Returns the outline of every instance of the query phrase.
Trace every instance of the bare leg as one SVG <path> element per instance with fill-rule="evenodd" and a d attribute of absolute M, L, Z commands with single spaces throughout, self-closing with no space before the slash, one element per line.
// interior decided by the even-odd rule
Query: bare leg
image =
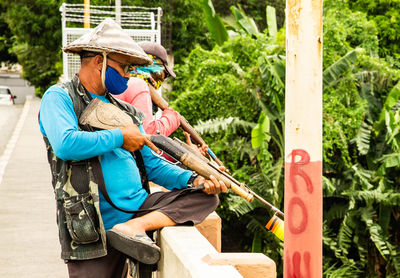
<path fill-rule="evenodd" d="M 136 218 L 130 220 L 124 223 L 121 223 L 114 226 L 112 229 L 133 237 L 134 235 L 139 234 L 143 234 L 147 231 L 151 231 L 168 226 L 174 226 L 177 224 L 173 220 L 161 212 L 157 211 L 153 211 L 143 216 Z"/>

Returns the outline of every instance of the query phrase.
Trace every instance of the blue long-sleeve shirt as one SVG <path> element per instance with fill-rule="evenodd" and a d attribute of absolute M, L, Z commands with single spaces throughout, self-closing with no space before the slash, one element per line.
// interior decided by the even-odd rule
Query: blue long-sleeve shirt
<path fill-rule="evenodd" d="M 123 143 L 123 137 L 120 129 L 106 130 L 92 132 L 80 131 L 78 127 L 78 120 L 74 111 L 72 101 L 67 92 L 60 87 L 56 85 L 49 88 L 42 98 L 39 121 L 42 134 L 47 137 L 57 157 L 64 160 L 83 160 L 100 155 L 100 161 L 107 191 L 111 199 L 118 207 L 128 210 L 138 210 L 148 195 L 142 186 L 139 171 L 134 159 L 130 153 L 121 147 Z M 187 187 L 187 183 L 192 173 L 170 164 L 153 155 L 148 147 L 144 146 L 141 152 L 149 179 L 169 189 L 179 189 Z M 110 229 L 116 224 L 125 222 L 132 218 L 132 214 L 125 213 L 114 208 L 107 202 L 101 192 L 99 192 L 100 208 L 104 225 L 106 230 Z M 105 97 L 92 94 L 92 97 L 96 97 L 105 102 L 109 102 Z M 142 126 L 138 128 L 144 133 Z"/>

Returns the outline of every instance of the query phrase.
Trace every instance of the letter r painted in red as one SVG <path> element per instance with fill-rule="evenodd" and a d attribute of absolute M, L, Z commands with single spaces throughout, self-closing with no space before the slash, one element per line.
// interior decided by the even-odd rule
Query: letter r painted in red
<path fill-rule="evenodd" d="M 313 191 L 313 187 L 312 182 L 310 178 L 303 169 L 301 169 L 302 166 L 308 164 L 310 161 L 310 157 L 307 151 L 300 149 L 294 149 L 291 154 L 292 158 L 290 168 L 290 181 L 292 185 L 294 194 L 295 193 L 297 193 L 297 185 L 296 176 L 298 176 L 302 177 L 306 184 L 308 193 L 312 193 Z M 300 161 L 296 162 L 296 156 L 300 156 L 301 157 Z"/>

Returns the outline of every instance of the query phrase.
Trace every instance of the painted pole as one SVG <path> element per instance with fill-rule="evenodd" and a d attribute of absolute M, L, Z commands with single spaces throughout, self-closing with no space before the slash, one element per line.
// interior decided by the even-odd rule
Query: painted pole
<path fill-rule="evenodd" d="M 90 0 L 84 0 L 84 28 L 90 28 Z"/>
<path fill-rule="evenodd" d="M 284 209 L 285 213 L 284 226 L 284 278 L 317 278 L 322 277 L 322 0 L 286 0 L 286 79 L 285 120 L 285 200 Z"/>

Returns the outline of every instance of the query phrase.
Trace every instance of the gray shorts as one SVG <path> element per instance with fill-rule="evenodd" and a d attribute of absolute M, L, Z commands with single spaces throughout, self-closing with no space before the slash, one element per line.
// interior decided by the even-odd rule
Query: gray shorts
<path fill-rule="evenodd" d="M 219 203 L 219 199 L 217 195 L 210 195 L 206 194 L 201 190 L 194 188 L 187 188 L 189 189 L 175 190 L 168 192 L 163 192 L 161 191 L 150 194 L 146 199 L 140 208 L 141 209 L 151 210 L 153 209 L 163 213 L 173 220 L 176 224 L 182 224 L 195 225 L 200 223 L 212 212 L 216 209 Z M 135 214 L 133 218 L 142 216 L 148 213 L 148 211 Z M 169 199 L 174 201 L 167 203 L 162 203 Z M 163 204 L 161 208 L 157 208 L 158 204 Z"/>

